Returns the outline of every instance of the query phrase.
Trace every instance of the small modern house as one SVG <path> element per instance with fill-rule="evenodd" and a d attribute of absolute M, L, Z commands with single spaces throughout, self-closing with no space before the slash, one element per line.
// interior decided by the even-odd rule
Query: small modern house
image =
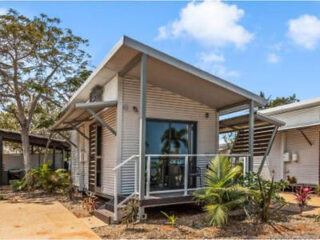
<path fill-rule="evenodd" d="M 274 177 L 275 181 L 286 180 L 293 177 L 297 180 L 296 185 L 304 185 L 315 186 L 320 183 L 320 108 L 320 98 L 313 99 L 262 110 L 256 112 L 256 117 L 254 133 L 254 155 L 253 172 L 259 172 L 265 178 L 270 179 Z M 237 132 L 233 147 L 230 151 L 231 154 L 242 154 L 248 152 L 247 145 L 243 143 L 247 135 L 247 124 L 246 120 L 249 116 L 239 116 L 220 120 L 220 133 L 233 132 Z M 261 116 L 266 120 L 263 125 L 260 122 Z M 271 123 L 270 127 L 266 122 Z"/>
<path fill-rule="evenodd" d="M 279 120 L 285 122 L 285 125 L 281 126 L 272 146 L 271 150 L 264 167 L 263 173 L 265 177 L 270 177 L 274 175 L 276 182 L 282 179 L 286 180 L 288 177 L 295 177 L 297 180 L 297 184 L 302 184 L 314 186 L 320 184 L 320 154 L 320 145 L 319 141 L 320 137 L 320 97 L 286 105 L 272 108 L 261 111 L 261 113 Z M 257 157 L 256 162 L 260 161 Z"/>
<path fill-rule="evenodd" d="M 266 103 L 265 99 L 237 86 L 130 38 L 124 36 L 115 46 L 100 65 L 77 91 L 63 110 L 52 130 L 60 132 L 71 130 L 70 141 L 72 145 L 71 166 L 74 184 L 79 188 L 110 199 L 113 205 L 114 219 L 118 220 L 118 208 L 134 196 L 139 196 L 140 217 L 143 217 L 144 208 L 154 206 L 192 202 L 192 191 L 204 186 L 204 175 L 210 160 L 218 154 L 219 144 L 219 115 L 249 109 L 249 115 L 246 120 L 247 132 L 247 153 L 230 155 L 234 158 L 251 159 L 246 166 L 251 171 L 253 167 L 255 108 Z"/>

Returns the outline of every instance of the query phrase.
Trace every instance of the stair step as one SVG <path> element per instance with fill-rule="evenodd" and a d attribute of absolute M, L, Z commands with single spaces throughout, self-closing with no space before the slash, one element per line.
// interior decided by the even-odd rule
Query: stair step
<path fill-rule="evenodd" d="M 93 214 L 99 219 L 104 222 L 108 224 L 111 224 L 113 219 L 113 213 L 110 211 L 106 209 L 96 209 Z"/>

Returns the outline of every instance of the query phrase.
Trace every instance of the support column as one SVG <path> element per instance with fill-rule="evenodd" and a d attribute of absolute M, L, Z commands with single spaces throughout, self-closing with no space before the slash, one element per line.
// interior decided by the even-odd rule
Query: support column
<path fill-rule="evenodd" d="M 56 155 L 55 157 L 56 152 L 56 148 L 54 147 L 53 146 L 52 157 L 52 163 L 51 167 L 52 165 L 52 170 L 55 170 L 55 161 Z"/>
<path fill-rule="evenodd" d="M 252 172 L 253 170 L 254 152 L 254 120 L 255 116 L 254 109 L 254 102 L 255 101 L 251 100 L 249 110 L 249 149 L 248 147 L 249 153 L 249 172 Z"/>
<path fill-rule="evenodd" d="M 146 92 L 147 70 L 147 55 L 143 54 L 141 59 L 140 80 L 140 108 L 139 115 L 140 113 L 139 122 L 140 126 L 139 131 L 139 171 L 139 199 L 140 201 L 144 199 L 145 191 L 145 142 L 146 130 L 145 132 L 146 126 Z M 144 216 L 144 208 L 140 206 L 139 211 L 139 216 L 141 220 Z"/>

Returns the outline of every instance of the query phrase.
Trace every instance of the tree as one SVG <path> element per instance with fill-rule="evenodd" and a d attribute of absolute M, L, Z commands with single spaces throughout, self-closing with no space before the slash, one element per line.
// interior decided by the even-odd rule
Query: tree
<path fill-rule="evenodd" d="M 269 108 L 279 106 L 296 102 L 298 102 L 301 100 L 297 99 L 296 94 L 292 94 L 291 96 L 285 97 L 277 97 L 273 99 L 270 97 L 272 96 L 266 97 L 264 92 L 260 91 L 260 96 L 266 99 L 267 99 L 268 103 L 267 104 L 264 108 Z"/>
<path fill-rule="evenodd" d="M 87 63 L 88 56 L 82 48 L 87 45 L 87 41 L 78 36 L 74 35 L 70 29 L 59 28 L 60 20 L 56 18 L 50 18 L 43 14 L 32 19 L 25 17 L 14 10 L 10 9 L 7 14 L 0 16 L 0 102 L 2 112 L 10 113 L 17 121 L 21 131 L 22 145 L 25 169 L 27 172 L 31 167 L 30 160 L 29 137 L 30 129 L 35 115 L 51 111 L 53 107 L 59 105 L 59 100 L 66 99 L 69 95 L 70 85 L 72 77 L 77 75 L 84 70 Z"/>

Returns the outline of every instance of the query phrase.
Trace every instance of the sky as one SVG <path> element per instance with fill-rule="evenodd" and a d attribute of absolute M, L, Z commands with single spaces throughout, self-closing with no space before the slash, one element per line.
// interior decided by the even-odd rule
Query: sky
<path fill-rule="evenodd" d="M 0 15 L 12 8 L 29 17 L 44 13 L 51 17 L 57 17 L 61 19 L 61 27 L 72 29 L 75 34 L 89 40 L 88 52 L 92 57 L 92 66 L 97 66 L 104 58 L 115 43 L 124 35 L 128 36 L 225 79 L 231 82 L 256 93 L 263 91 L 265 95 L 273 97 L 290 95 L 296 93 L 299 100 L 320 96 L 320 2 L 244 2 L 220 1 L 190 2 L 184 1 L 144 2 L 83 2 L 14 2 L 0 2 Z"/>

